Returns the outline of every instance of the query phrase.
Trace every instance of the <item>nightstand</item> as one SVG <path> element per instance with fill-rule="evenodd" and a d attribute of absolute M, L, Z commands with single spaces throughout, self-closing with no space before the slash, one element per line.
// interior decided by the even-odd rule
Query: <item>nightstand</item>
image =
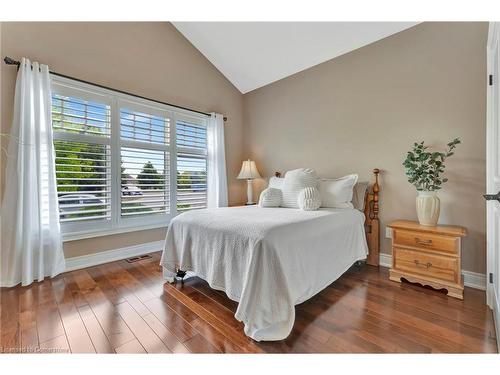
<path fill-rule="evenodd" d="M 448 295 L 463 300 L 463 284 L 461 272 L 461 238 L 467 235 L 466 229 L 459 226 L 447 226 L 441 225 L 430 227 L 411 221 L 397 220 L 388 225 L 392 230 L 392 267 L 390 271 L 390 279 L 401 283 L 401 278 L 437 289 L 444 289 L 448 290 Z"/>

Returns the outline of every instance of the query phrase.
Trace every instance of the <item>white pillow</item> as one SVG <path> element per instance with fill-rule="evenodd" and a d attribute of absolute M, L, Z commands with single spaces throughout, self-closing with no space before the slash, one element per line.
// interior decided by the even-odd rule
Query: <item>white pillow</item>
<path fill-rule="evenodd" d="M 259 206 L 262 207 L 280 207 L 282 199 L 282 193 L 280 189 L 279 189 L 268 187 L 261 192 L 259 199 Z"/>
<path fill-rule="evenodd" d="M 356 183 L 358 178 L 358 174 L 352 174 L 336 179 L 322 179 L 319 183 L 319 189 L 321 197 L 322 207 L 339 208 L 353 208 L 352 200 L 353 196 L 353 188 Z"/>
<path fill-rule="evenodd" d="M 319 190 L 315 187 L 309 187 L 302 190 L 299 194 L 298 198 L 298 202 L 299 208 L 305 211 L 309 211 L 316 210 L 321 206 L 321 199 Z"/>
<path fill-rule="evenodd" d="M 282 189 L 284 178 L 274 176 L 270 178 L 269 181 L 268 187 L 271 188 Z"/>
<path fill-rule="evenodd" d="M 369 184 L 370 183 L 366 181 L 362 181 L 356 183 L 353 189 L 353 194 L 352 203 L 354 207 L 355 208 L 363 212 L 365 207 L 365 197 Z"/>
<path fill-rule="evenodd" d="M 301 168 L 296 170 L 288 171 L 285 175 L 282 185 L 282 201 L 281 206 L 288 208 L 299 208 L 298 201 L 299 192 L 308 187 L 317 187 L 318 181 L 317 174 L 313 169 L 307 168 Z"/>

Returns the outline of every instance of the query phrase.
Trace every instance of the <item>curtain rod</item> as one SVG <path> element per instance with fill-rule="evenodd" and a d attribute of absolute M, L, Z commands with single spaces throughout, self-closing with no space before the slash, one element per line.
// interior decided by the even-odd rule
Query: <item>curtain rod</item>
<path fill-rule="evenodd" d="M 79 82 L 99 87 L 105 89 L 121 93 L 127 95 L 142 99 L 177 108 L 201 114 L 210 117 L 211 114 L 189 108 L 176 105 L 149 98 L 128 92 L 120 90 L 115 89 L 110 87 L 94 83 L 77 78 L 59 73 L 50 70 L 50 74 L 65 78 L 71 79 Z M 7 56 L 4 58 L 4 62 L 8 65 L 16 65 L 19 70 L 20 61 L 15 60 Z M 223 121 L 227 121 L 227 117 L 223 117 Z"/>

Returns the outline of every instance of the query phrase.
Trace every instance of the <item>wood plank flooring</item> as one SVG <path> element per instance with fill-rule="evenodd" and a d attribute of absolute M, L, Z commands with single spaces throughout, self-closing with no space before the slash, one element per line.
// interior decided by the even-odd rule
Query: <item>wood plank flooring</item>
<path fill-rule="evenodd" d="M 285 340 L 278 342 L 255 342 L 243 334 L 243 325 L 233 317 L 238 304 L 228 299 L 224 293 L 211 289 L 206 282 L 196 278 L 174 285 L 164 284 L 159 266 L 160 253 L 154 253 L 152 258 L 134 263 L 119 261 L 82 270 L 70 272 L 31 286 L 0 289 L 0 352 L 113 353 L 389 353 L 457 353 L 496 352 L 496 342 L 491 312 L 486 308 L 484 292 L 466 288 L 464 301 L 447 297 L 443 293 L 407 283 L 401 284 L 389 281 L 387 269 L 368 266 L 354 267 L 334 283 L 310 300 L 296 307 L 296 321 L 291 335 Z"/>

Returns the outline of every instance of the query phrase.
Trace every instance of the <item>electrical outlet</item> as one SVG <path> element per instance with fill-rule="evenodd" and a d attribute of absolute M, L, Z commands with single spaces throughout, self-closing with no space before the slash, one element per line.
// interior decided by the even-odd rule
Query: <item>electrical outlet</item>
<path fill-rule="evenodd" d="M 386 238 L 391 239 L 392 239 L 392 228 L 388 227 L 386 227 Z"/>

